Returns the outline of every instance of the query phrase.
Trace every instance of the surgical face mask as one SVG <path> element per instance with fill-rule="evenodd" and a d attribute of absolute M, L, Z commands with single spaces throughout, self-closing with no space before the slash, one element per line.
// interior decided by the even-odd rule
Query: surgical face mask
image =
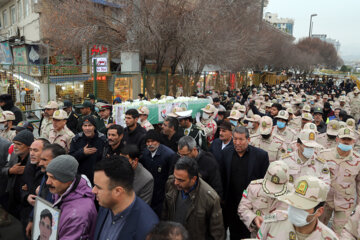
<path fill-rule="evenodd" d="M 204 112 L 202 113 L 202 117 L 204 120 L 208 120 L 210 118 L 209 114 L 208 114 Z"/>
<path fill-rule="evenodd" d="M 277 125 L 279 129 L 283 129 L 286 125 L 286 123 L 285 122 L 277 121 Z"/>
<path fill-rule="evenodd" d="M 314 214 L 310 214 L 306 211 L 292 206 L 289 206 L 288 209 L 288 217 L 291 223 L 297 227 L 302 227 L 307 225 L 314 221 L 317 218 L 313 218 L 310 222 L 307 222 L 307 217 L 310 216 L 314 216 L 316 212 Z"/>
<path fill-rule="evenodd" d="M 248 122 L 247 128 L 249 129 L 253 129 L 254 127 L 252 122 Z"/>
<path fill-rule="evenodd" d="M 1 123 L 3 124 L 0 124 L 0 130 L 6 130 L 6 128 L 5 124 Z"/>
<path fill-rule="evenodd" d="M 313 105 L 314 103 L 314 101 L 310 101 L 310 104 Z"/>
<path fill-rule="evenodd" d="M 99 108 L 97 107 L 95 107 L 95 111 L 98 112 L 99 112 Z"/>
<path fill-rule="evenodd" d="M 341 150 L 346 152 L 352 150 L 352 145 L 348 145 L 340 143 L 339 142 L 338 146 Z"/>
<path fill-rule="evenodd" d="M 240 113 L 240 118 L 243 118 L 244 116 L 244 114 L 242 113 Z"/>
<path fill-rule="evenodd" d="M 314 154 L 314 148 L 312 148 L 304 147 L 304 149 L 302 153 L 304 157 L 308 159 L 309 158 L 313 156 Z"/>
<path fill-rule="evenodd" d="M 237 126 L 238 122 L 235 120 L 230 120 L 230 123 L 234 125 L 235 126 Z"/>
<path fill-rule="evenodd" d="M 224 93 L 224 97 L 227 97 L 229 95 L 225 94 Z"/>

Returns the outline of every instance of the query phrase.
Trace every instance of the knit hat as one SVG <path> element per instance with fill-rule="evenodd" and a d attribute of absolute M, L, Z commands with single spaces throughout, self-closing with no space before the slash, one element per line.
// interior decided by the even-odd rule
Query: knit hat
<path fill-rule="evenodd" d="M 158 132 L 155 130 L 150 130 L 146 133 L 145 138 L 145 142 L 150 139 L 155 140 L 153 141 L 161 142 L 161 137 L 159 133 L 160 132 Z"/>
<path fill-rule="evenodd" d="M 49 164 L 46 169 L 47 172 L 53 174 L 54 178 L 63 183 L 69 182 L 74 180 L 77 173 L 78 168 L 78 164 L 79 165 L 77 161 L 73 156 L 69 155 L 60 155 L 52 160 Z"/>
<path fill-rule="evenodd" d="M 33 132 L 27 131 L 22 131 L 18 133 L 13 139 L 13 141 L 17 141 L 22 143 L 28 146 L 29 146 L 33 143 L 34 139 L 34 137 L 32 133 Z"/>
<path fill-rule="evenodd" d="M 96 129 L 96 122 L 95 118 L 91 115 L 87 115 L 89 116 L 85 116 L 83 119 L 83 121 L 82 125 L 89 122 L 94 126 L 95 126 Z"/>

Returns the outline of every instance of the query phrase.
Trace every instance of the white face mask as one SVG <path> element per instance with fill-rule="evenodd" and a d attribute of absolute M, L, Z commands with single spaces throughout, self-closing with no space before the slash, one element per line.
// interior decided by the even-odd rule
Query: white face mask
<path fill-rule="evenodd" d="M 240 118 L 243 118 L 244 116 L 244 114 L 242 113 L 240 113 Z"/>
<path fill-rule="evenodd" d="M 249 129 L 253 129 L 254 127 L 252 122 L 248 122 L 247 128 Z"/>
<path fill-rule="evenodd" d="M 309 159 L 310 158 L 314 155 L 314 148 L 310 148 L 304 147 L 304 149 L 302 153 L 303 154 L 305 158 Z"/>
<path fill-rule="evenodd" d="M 207 113 L 203 112 L 202 115 L 202 117 L 204 120 L 208 120 L 210 117 Z"/>
<path fill-rule="evenodd" d="M 316 212 L 314 214 L 310 214 L 306 211 L 292 206 L 289 206 L 288 209 L 288 217 L 291 223 L 296 226 L 298 227 L 302 227 L 307 225 L 309 224 L 317 218 L 313 218 L 310 222 L 307 222 L 307 217 L 310 216 L 314 216 Z"/>
<path fill-rule="evenodd" d="M 1 123 L 3 124 L 0 124 L 0 130 L 6 130 L 6 128 L 5 124 Z"/>

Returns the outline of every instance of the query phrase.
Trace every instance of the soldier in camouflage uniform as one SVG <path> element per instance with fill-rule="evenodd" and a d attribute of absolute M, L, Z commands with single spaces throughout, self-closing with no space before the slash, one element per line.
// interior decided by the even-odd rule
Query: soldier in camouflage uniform
<path fill-rule="evenodd" d="M 268 152 L 269 157 L 269 161 L 272 162 L 280 159 L 282 155 L 286 153 L 287 151 L 287 146 L 284 139 L 283 139 L 279 136 L 272 134 L 273 126 L 273 122 L 271 118 L 267 116 L 265 116 L 261 118 L 260 125 L 260 135 L 250 138 L 250 145 L 260 148 Z"/>
<path fill-rule="evenodd" d="M 278 197 L 288 192 L 292 189 L 292 185 L 288 183 L 288 166 L 283 161 L 275 161 L 270 164 L 264 179 L 260 179 L 252 181 L 244 192 L 238 208 L 238 214 L 251 233 L 251 237 L 255 238 L 256 234 L 262 223 L 265 215 L 267 215 L 276 210 L 287 210 L 288 205 L 277 200 Z"/>
<path fill-rule="evenodd" d="M 295 192 L 281 196 L 278 199 L 290 205 L 287 211 L 278 210 L 266 216 L 262 225 L 257 235 L 257 239 L 267 240 L 265 239 L 294 240 L 334 240 L 338 239 L 335 233 L 325 225 L 319 221 L 319 217 L 323 214 L 324 209 L 323 205 L 330 187 L 321 180 L 312 176 L 302 176 L 295 182 Z"/>
<path fill-rule="evenodd" d="M 16 134 L 16 130 L 12 130 L 13 124 L 14 119 L 15 121 L 15 116 L 13 112 L 9 111 L 2 111 L 4 112 L 0 113 L 0 136 L 6 139 L 11 142 L 13 142 L 12 141 Z"/>
<path fill-rule="evenodd" d="M 53 120 L 52 119 L 53 113 L 57 110 L 59 106 L 58 105 L 55 101 L 50 101 L 45 107 L 43 118 L 41 122 L 40 123 L 39 136 L 42 138 L 46 138 L 46 137 L 49 132 L 52 125 Z"/>
<path fill-rule="evenodd" d="M 296 132 L 299 132 L 301 129 L 301 117 L 298 117 L 294 115 L 294 112 L 292 108 L 287 108 L 286 110 L 288 113 L 289 114 L 288 127 L 292 129 Z"/>
<path fill-rule="evenodd" d="M 350 218 L 344 227 L 342 231 L 340 236 L 340 240 L 356 240 L 360 239 L 360 224 L 359 226 L 360 218 L 360 205 L 357 205 L 357 206 L 354 212 L 352 213 Z"/>
<path fill-rule="evenodd" d="M 48 134 L 47 138 L 51 144 L 56 143 L 63 147 L 66 151 L 68 153 L 70 149 L 71 140 L 75 135 L 66 125 L 66 120 L 68 117 L 67 113 L 63 110 L 56 110 L 53 115 L 53 125 Z"/>
<path fill-rule="evenodd" d="M 336 120 L 331 120 L 327 125 L 327 129 L 326 133 L 320 134 L 319 134 L 317 138 L 317 142 L 322 145 L 325 149 L 328 149 L 336 147 L 337 143 L 336 141 L 336 137 L 338 133 L 339 129 L 339 122 Z"/>
<path fill-rule="evenodd" d="M 356 130 L 356 126 L 355 121 L 353 118 L 350 118 L 346 120 L 346 126 L 351 129 L 354 135 L 356 140 L 355 139 L 354 150 L 358 152 L 359 152 L 360 148 L 360 133 Z"/>
<path fill-rule="evenodd" d="M 207 104 L 204 109 L 203 107 L 201 110 L 203 111 L 201 121 L 196 123 L 196 126 L 203 130 L 207 138 L 208 143 L 212 143 L 214 139 L 215 134 L 217 129 L 217 124 L 214 119 L 214 118 L 217 114 L 217 110 L 215 106 L 211 104 Z"/>
<path fill-rule="evenodd" d="M 247 127 L 249 130 L 250 137 L 252 137 L 256 136 L 260 134 L 260 128 L 259 128 L 261 117 L 259 115 L 255 114 L 250 118 L 245 118 L 245 120 L 248 120 L 248 125 Z"/>
<path fill-rule="evenodd" d="M 310 175 L 315 176 L 323 180 L 326 184 L 330 185 L 330 176 L 329 169 L 328 165 L 325 160 L 317 156 L 315 149 L 321 146 L 316 142 L 316 133 L 312 130 L 302 130 L 299 137 L 297 141 L 297 148 L 294 152 L 284 155 L 281 160 L 285 162 L 289 167 L 289 182 L 294 183 L 299 176 Z"/>
<path fill-rule="evenodd" d="M 154 129 L 154 127 L 150 122 L 148 119 L 149 114 L 149 110 L 146 106 L 142 106 L 138 108 L 140 123 L 141 127 L 145 128 L 146 132 L 147 131 Z"/>
<path fill-rule="evenodd" d="M 296 136 L 296 132 L 294 130 L 287 127 L 289 116 L 288 112 L 284 110 L 280 110 L 278 113 L 277 117 L 276 115 L 277 122 L 277 126 L 274 127 L 273 134 L 277 135 L 281 137 L 285 140 L 286 143 L 289 143 L 295 140 Z"/>
<path fill-rule="evenodd" d="M 355 140 L 355 136 L 349 128 L 343 128 L 339 130 L 338 137 L 338 146 L 335 148 L 322 151 L 319 155 L 321 158 L 326 160 L 329 166 L 331 181 L 331 188 L 326 201 L 324 217 L 323 215 L 322 220 L 325 224 L 327 224 L 334 211 L 334 215 L 332 227 L 337 234 L 340 234 L 349 217 L 355 206 L 355 197 L 360 201 L 360 154 L 352 150 Z"/>

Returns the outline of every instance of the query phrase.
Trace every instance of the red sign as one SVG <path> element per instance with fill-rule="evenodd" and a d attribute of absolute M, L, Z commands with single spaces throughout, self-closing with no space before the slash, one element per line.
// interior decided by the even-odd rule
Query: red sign
<path fill-rule="evenodd" d="M 107 53 L 108 51 L 107 47 L 101 46 L 101 48 L 96 45 L 94 45 L 91 49 L 91 55 L 101 55 Z"/>
<path fill-rule="evenodd" d="M 230 86 L 231 90 L 235 89 L 235 74 L 233 73 L 231 74 L 230 75 Z"/>

